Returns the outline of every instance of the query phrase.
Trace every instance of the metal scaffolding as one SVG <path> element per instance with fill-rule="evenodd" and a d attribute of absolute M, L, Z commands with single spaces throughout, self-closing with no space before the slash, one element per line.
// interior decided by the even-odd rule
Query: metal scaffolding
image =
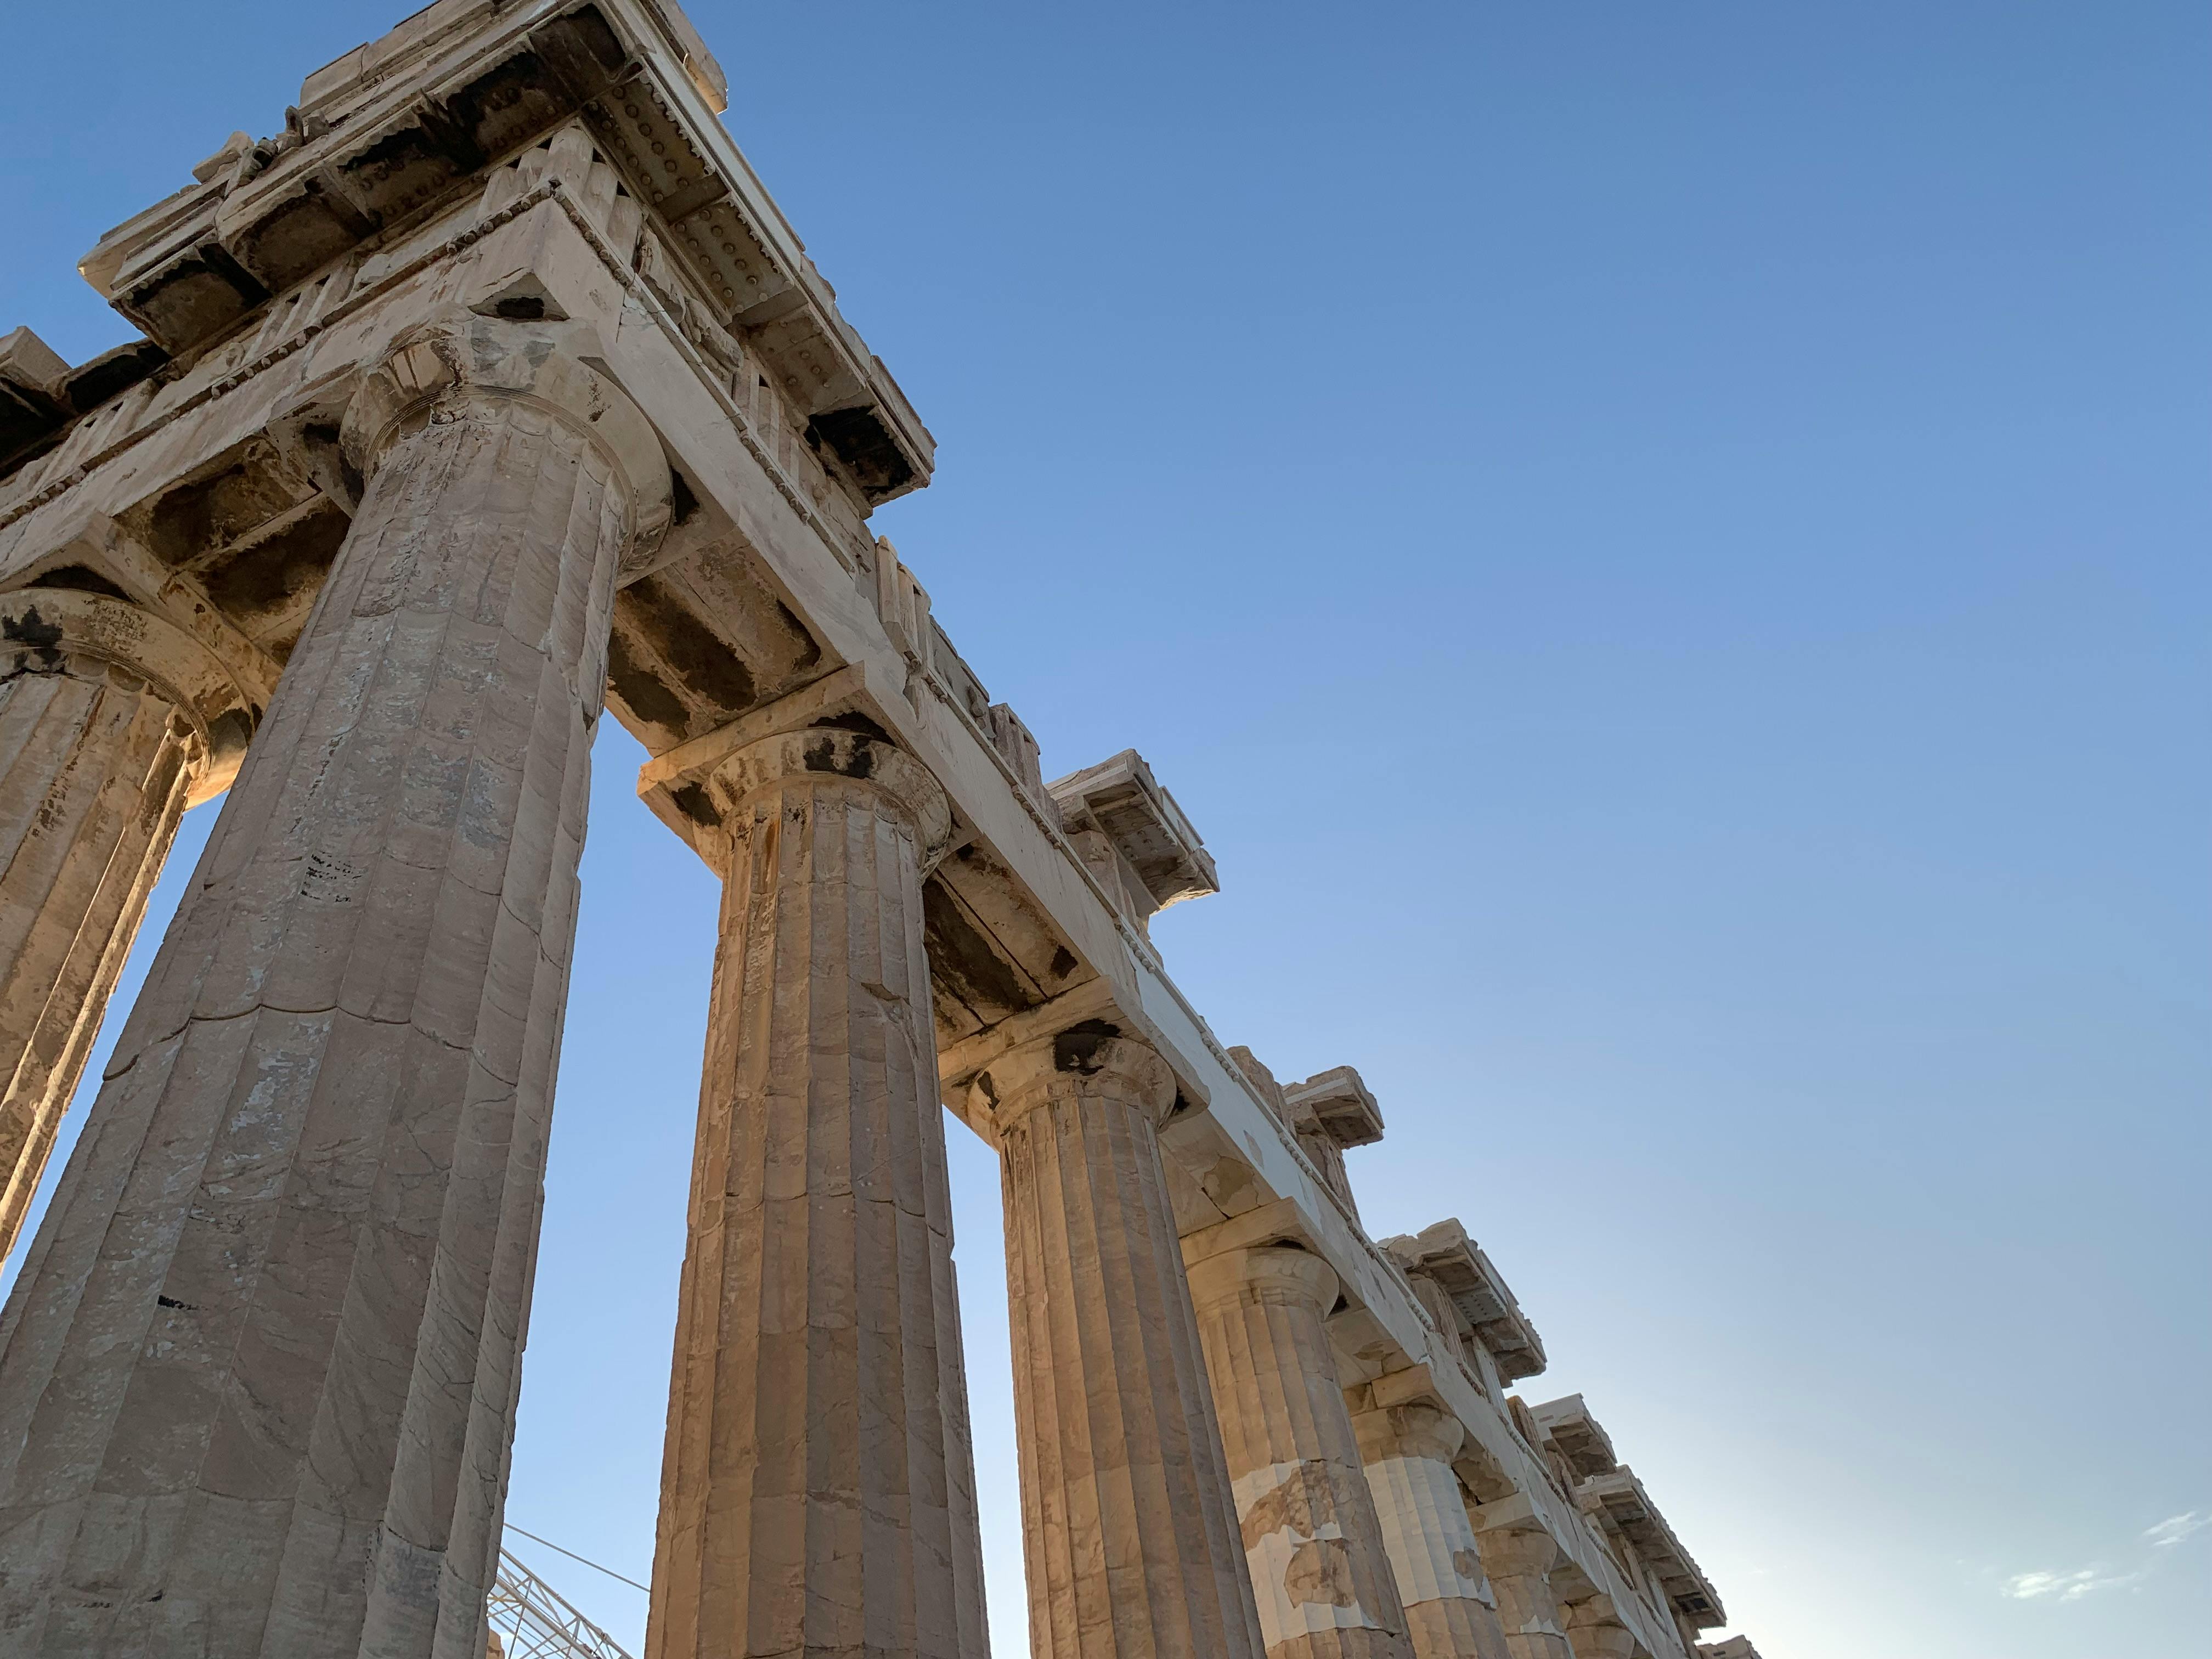
<path fill-rule="evenodd" d="M 633 1659 L 629 1652 L 502 1547 L 500 1567 L 487 1604 L 490 1639 L 487 1659 Z"/>

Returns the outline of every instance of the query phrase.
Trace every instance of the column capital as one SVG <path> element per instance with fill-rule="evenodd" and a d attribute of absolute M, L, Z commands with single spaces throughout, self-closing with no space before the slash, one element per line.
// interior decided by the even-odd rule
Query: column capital
<path fill-rule="evenodd" d="M 1449 1465 L 1464 1441 L 1467 1431 L 1459 1419 L 1437 1404 L 1416 1402 L 1358 1412 L 1352 1419 L 1364 1462 L 1373 1463 L 1395 1457 L 1414 1458 Z"/>
<path fill-rule="evenodd" d="M 34 587 L 0 593 L 0 680 L 21 673 L 59 672 L 66 658 L 78 654 L 112 663 L 152 685 L 194 729 L 203 747 L 189 801 L 194 805 L 222 791 L 234 775 L 261 713 L 260 704 L 216 653 L 179 626 L 125 599 L 67 588 Z"/>
<path fill-rule="evenodd" d="M 1549 1533 L 1541 1530 L 1497 1527 L 1486 1523 L 1480 1509 L 1474 1514 L 1485 1562 L 1493 1577 L 1531 1577 L 1548 1574 L 1564 1557 L 1558 1543 Z"/>
<path fill-rule="evenodd" d="M 1194 1301 L 1200 1309 L 1225 1301 L 1283 1301 L 1307 1306 L 1317 1318 L 1327 1319 L 1340 1292 L 1338 1275 L 1322 1257 L 1299 1246 L 1277 1245 L 1224 1251 L 1188 1266 L 1187 1274 Z"/>
<path fill-rule="evenodd" d="M 374 473 L 397 442 L 428 425 L 453 422 L 472 398 L 515 399 L 544 410 L 586 439 L 613 468 L 629 510 L 628 534 L 633 542 L 665 528 L 672 486 L 657 434 L 647 417 L 611 379 L 580 361 L 599 337 L 584 324 L 494 319 L 459 311 L 419 325 L 396 337 L 356 390 L 342 421 L 341 442 L 347 459 L 366 476 Z"/>
<path fill-rule="evenodd" d="M 926 873 L 946 851 L 951 840 L 952 817 L 948 795 L 926 766 L 883 738 L 842 726 L 812 726 L 778 732 L 744 744 L 717 762 L 702 781 L 708 799 L 726 822 L 763 792 L 795 781 L 821 787 L 857 788 L 883 797 L 896 806 L 915 830 L 921 868 Z"/>
<path fill-rule="evenodd" d="M 1171 1111 L 1176 1095 L 1176 1078 L 1165 1060 L 1145 1041 L 1124 1034 L 1121 1027 L 1106 1020 L 1089 1020 L 1053 1035 L 1030 1039 L 995 1059 L 970 1085 L 980 1117 L 1002 1128 L 1038 1106 L 1056 1099 L 1080 1098 L 1109 1091 L 1143 1108 L 1155 1129 Z"/>

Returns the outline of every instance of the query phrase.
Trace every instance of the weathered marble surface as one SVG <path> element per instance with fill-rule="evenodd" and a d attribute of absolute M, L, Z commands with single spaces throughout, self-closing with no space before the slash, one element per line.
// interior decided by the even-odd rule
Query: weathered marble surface
<path fill-rule="evenodd" d="M 1190 1266 L 1189 1278 L 1260 1619 L 1270 1659 L 1411 1659 L 1404 1614 L 1324 1324 L 1339 1296 L 1339 1281 L 1325 1262 L 1307 1249 L 1276 1247 L 1222 1251 Z"/>
<path fill-rule="evenodd" d="M 187 802 L 235 767 L 257 710 L 213 653 L 176 627 L 112 595 L 42 586 L 0 595 L 0 1260 L 12 1250 L 122 965 Z"/>
<path fill-rule="evenodd" d="M 1486 1527 L 1478 1533 L 1481 1558 L 1497 1598 L 1499 1620 L 1510 1659 L 1575 1659 L 1562 1626 L 1560 1612 L 1549 1575 L 1563 1557 L 1557 1540 L 1542 1530 Z"/>
<path fill-rule="evenodd" d="M 617 562 L 641 517 L 669 488 L 648 428 L 613 388 L 562 351 L 558 327 L 471 319 L 422 332 L 369 380 L 349 415 L 349 448 L 369 481 L 360 511 L 135 1011 L 0 1327 L 0 1649 L 27 1655 L 448 1656 L 480 1649 L 506 1478 L 574 912 L 592 738 Z"/>
<path fill-rule="evenodd" d="M 1146 932 L 1158 907 L 1214 890 L 1202 840 L 1133 750 L 1046 785 L 1037 743 L 934 619 L 923 583 L 867 521 L 873 508 L 927 483 L 934 443 L 717 119 L 726 83 L 672 0 L 441 0 L 308 77 L 281 131 L 237 134 L 80 268 L 147 337 L 72 368 L 22 331 L 0 336 L 0 606 L 82 580 L 131 627 L 157 617 L 267 691 L 289 655 L 274 720 L 169 943 L 24 1287 L 0 1320 L 0 1643 L 35 1651 L 475 1655 L 471 1624 L 511 1428 L 538 1163 L 564 975 L 583 744 L 602 696 L 652 754 L 641 792 L 678 835 L 732 869 L 708 775 L 751 744 L 826 720 L 904 758 L 943 792 L 952 851 L 910 885 L 793 879 L 792 902 L 854 924 L 754 975 L 732 1019 L 792 1012 L 823 1040 L 720 1035 L 703 1099 L 728 1101 L 749 1044 L 807 1085 L 806 1154 L 908 1122 L 884 1156 L 896 1261 L 855 1215 L 851 1249 L 726 1322 L 714 1274 L 742 1287 L 763 1264 L 696 1235 L 656 1619 L 693 1642 L 982 1652 L 980 1574 L 940 1142 L 927 1125 L 933 1052 L 938 1085 L 1006 1157 L 1036 1644 L 1041 1654 L 1257 1653 L 1263 1641 L 1178 1237 L 1243 1228 L 1241 1248 L 1293 1236 L 1334 1276 L 1323 1340 L 1260 1334 L 1287 1364 L 1351 1385 L 1370 1411 L 1434 1404 L 1464 1437 L 1449 1465 L 1363 1439 L 1382 1549 L 1415 1652 L 1487 1658 L 1479 1575 L 1449 1523 L 1462 1492 L 1481 1533 L 1542 1540 L 1542 1569 L 1500 1576 L 1516 1659 L 1607 1649 L 1622 1632 L 1656 1659 L 1724 1622 L 1715 1590 L 1627 1469 L 1581 1419 L 1506 1397 L 1542 1346 L 1455 1223 L 1379 1249 L 1361 1227 L 1346 1152 L 1381 1133 L 1378 1103 L 1347 1067 L 1284 1088 L 1224 1047 L 1169 977 Z M 125 943 L 171 787 L 159 748 L 109 761 L 99 789 L 34 757 L 21 785 L 76 828 L 0 843 L 0 1055 L 21 1085 L 0 1111 L 0 1155 L 21 1182 Z M 764 1438 L 781 1496 L 808 1516 L 797 1543 L 721 1506 L 758 1472 L 744 1466 L 746 1390 L 820 1335 Z M 927 868 L 927 789 L 850 805 L 847 826 L 908 824 Z M 910 1079 L 832 1005 L 912 1027 Z M 465 311 L 446 343 L 403 354 L 364 391 L 396 338 Z M 0 707 L 0 746 L 52 733 L 29 702 Z M 1357 1508 L 1342 1445 L 1318 1460 L 1337 1509 Z M 835 1210 L 836 1182 L 801 1158 L 794 1194 Z M 907 973 L 857 981 L 870 951 L 907 951 Z M 1267 1451 L 1284 1420 L 1234 1406 Z M 794 1485 L 792 1457 L 821 1453 L 825 1480 Z M 227 779 L 220 745 L 190 787 Z"/>
<path fill-rule="evenodd" d="M 1462 1425 L 1434 1404 L 1419 1403 L 1363 1411 L 1353 1420 L 1385 1543 L 1405 1609 L 1416 1659 L 1508 1659 L 1507 1647 L 1461 1482 L 1451 1464 L 1465 1438 Z"/>
<path fill-rule="evenodd" d="M 1034 1041 L 997 1061 L 975 1083 L 1000 1135 L 1032 1655 L 1043 1659 L 1255 1659 L 1265 1651 L 1155 1133 L 1176 1098 L 1173 1076 L 1149 1047 L 1102 1025 Z"/>
<path fill-rule="evenodd" d="M 949 1217 L 921 886 L 951 831 L 945 795 L 926 771 L 884 740 L 849 730 L 814 728 L 772 736 L 742 748 L 716 768 L 706 788 L 721 826 L 725 884 L 678 1331 L 647 1655 L 653 1659 L 732 1655 L 911 1655 L 931 1659 L 981 1654 L 981 1571 L 958 1351 Z"/>

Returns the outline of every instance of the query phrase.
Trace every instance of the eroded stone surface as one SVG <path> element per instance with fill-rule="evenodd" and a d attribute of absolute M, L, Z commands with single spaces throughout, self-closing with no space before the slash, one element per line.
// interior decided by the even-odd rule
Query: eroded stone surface
<path fill-rule="evenodd" d="M 1156 1125 L 1173 1103 L 1174 1078 L 1151 1048 L 1103 1024 L 1030 1042 L 997 1062 L 976 1081 L 1000 1136 L 1032 1655 L 1042 1659 L 1255 1659 L 1265 1652 L 1157 1142 Z"/>
<path fill-rule="evenodd" d="M 926 771 L 886 743 L 848 730 L 815 728 L 772 736 L 739 750 L 715 769 L 708 786 L 724 829 L 725 890 L 679 1315 L 647 1655 L 653 1659 L 731 1655 L 908 1655 L 939 1659 L 982 1653 L 980 1577 L 957 1319 L 920 888 L 950 833 L 945 796 Z"/>
<path fill-rule="evenodd" d="M 81 269 L 148 337 L 71 368 L 22 330 L 0 339 L 0 609 L 45 587 L 92 596 L 122 634 L 178 628 L 261 703 L 289 658 L 280 702 L 139 1007 L 0 1339 L 0 1645 L 13 1653 L 473 1656 L 507 1443 L 566 951 L 586 742 L 599 698 L 653 754 L 640 788 L 663 821 L 721 870 L 758 785 L 732 757 L 802 726 L 838 732 L 785 799 L 878 852 L 857 886 L 785 866 L 746 906 L 703 1096 L 702 1166 L 745 1148 L 741 1078 L 805 1097 L 757 1146 L 761 1192 L 835 1231 L 848 1195 L 818 1152 L 857 1151 L 849 1241 L 803 1267 L 746 1244 L 724 1180 L 696 1208 L 654 1620 L 664 1651 L 981 1653 L 981 1592 L 940 1143 L 930 1129 L 933 1015 L 941 1085 L 1006 1158 L 1033 1626 L 1040 1655 L 1257 1654 L 1262 1605 L 1313 1622 L 1291 1642 L 1366 1640 L 1393 1579 L 1413 1650 L 1565 1659 L 1564 1643 L 1683 1659 L 1720 1602 L 1641 1486 L 1579 1416 L 1506 1395 L 1545 1355 L 1495 1270 L 1454 1223 L 1379 1252 L 1361 1231 L 1343 1152 L 1380 1132 L 1380 1107 L 1346 1066 L 1289 1088 L 1210 1033 L 1148 944 L 1149 915 L 1217 880 L 1199 835 L 1133 750 L 1047 787 L 1036 736 L 987 690 L 869 513 L 929 479 L 934 444 L 719 123 L 722 74 L 669 0 L 441 0 L 312 76 L 272 137 L 234 134 L 178 191 L 110 233 Z M 138 711 L 98 740 L 147 659 L 69 641 L 52 711 L 0 692 L 0 781 L 59 830 L 1 842 L 0 1057 L 15 1066 L 14 1177 L 29 1178 L 171 811 L 167 766 Z M 1463 1431 L 1448 1468 L 1429 1452 L 1327 1449 L 1322 1404 L 1237 1402 L 1233 1494 L 1176 1235 L 1217 1252 L 1301 1243 L 1341 1297 L 1319 1338 L 1243 1323 L 1249 1348 L 1356 1388 L 1362 1432 L 1425 1401 Z M 910 880 L 895 842 L 934 846 L 927 794 L 852 770 L 876 744 L 941 789 L 957 826 L 944 864 Z M 236 756 L 210 726 L 192 797 L 221 789 Z M 1490 1638 L 1477 1556 L 1504 1550 L 1492 1588 L 1510 1633 Z M 1450 1525 L 1457 1491 L 1480 1504 L 1474 1551 Z M 1244 1547 L 1271 1554 L 1255 1605 Z M 1356 1544 L 1362 1491 L 1382 1543 Z"/>
<path fill-rule="evenodd" d="M 209 780 L 217 752 L 234 769 L 257 710 L 210 652 L 182 631 L 110 595 L 43 586 L 0 596 L 0 1259 L 12 1250 L 112 990 L 185 805 Z"/>
<path fill-rule="evenodd" d="M 18 1654 L 432 1655 L 480 1643 L 504 1491 L 584 826 L 587 764 L 617 558 L 666 475 L 639 477 L 636 413 L 560 349 L 556 330 L 476 321 L 419 334 L 356 400 L 356 456 L 370 483 L 345 548 L 154 967 L 0 1328 L 0 1644 Z"/>
<path fill-rule="evenodd" d="M 1322 1260 L 1304 1249 L 1278 1247 L 1224 1251 L 1194 1262 L 1188 1272 L 1263 1635 L 1271 1659 L 1410 1659 L 1403 1613 L 1323 1323 L 1339 1295 L 1338 1279 Z"/>
<path fill-rule="evenodd" d="M 1462 1425 L 1434 1404 L 1422 1402 L 1362 1412 L 1354 1420 L 1386 1549 L 1406 1610 L 1413 1650 L 1419 1659 L 1505 1659 L 1509 1652 L 1461 1484 L 1451 1463 L 1465 1438 Z"/>

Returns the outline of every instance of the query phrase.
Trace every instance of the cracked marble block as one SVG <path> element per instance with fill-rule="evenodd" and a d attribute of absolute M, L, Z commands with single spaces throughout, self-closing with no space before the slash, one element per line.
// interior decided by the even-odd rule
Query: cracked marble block
<path fill-rule="evenodd" d="M 1096 1022 L 1022 1047 L 993 1062 L 975 1085 L 1000 1139 L 1031 1651 L 1036 1659 L 1258 1659 L 1264 1649 L 1158 1147 L 1157 1128 L 1176 1098 L 1174 1075 L 1150 1047 Z"/>
<path fill-rule="evenodd" d="M 1411 1659 L 1405 1617 L 1324 1325 L 1340 1292 L 1336 1275 L 1322 1258 L 1298 1247 L 1276 1246 L 1226 1251 L 1193 1263 L 1188 1276 L 1268 1659 Z"/>
<path fill-rule="evenodd" d="M 541 1205 L 546 1137 L 573 936 L 589 769 L 618 559 L 670 489 L 656 438 L 631 404 L 572 354 L 564 327 L 464 317 L 416 330 L 368 374 L 347 412 L 343 441 L 367 483 L 360 507 L 151 971 L 0 1323 L 0 1650 L 12 1656 L 219 1655 L 224 1659 L 450 1659 L 483 1651 Z"/>
<path fill-rule="evenodd" d="M 707 779 L 725 881 L 682 1286 L 647 1652 L 650 1659 L 831 1655 L 953 1659 L 982 1655 L 981 1580 L 951 1264 L 951 1237 L 921 896 L 924 876 L 947 844 L 951 820 L 945 793 L 919 762 L 867 732 L 823 726 L 768 737 L 733 752 Z"/>
<path fill-rule="evenodd" d="M 176 625 L 122 599 L 65 588 L 33 587 L 0 595 L 0 1260 L 11 1253 L 117 979 L 186 805 L 219 792 L 234 771 L 258 708 L 213 653 Z"/>
<path fill-rule="evenodd" d="M 1360 1413 L 1353 1420 L 1383 1537 L 1407 1614 L 1408 1632 L 1416 1659 L 1510 1659 L 1504 1632 L 1453 1460 L 1466 1435 L 1462 1424 L 1437 1405 L 1414 1403 Z"/>

